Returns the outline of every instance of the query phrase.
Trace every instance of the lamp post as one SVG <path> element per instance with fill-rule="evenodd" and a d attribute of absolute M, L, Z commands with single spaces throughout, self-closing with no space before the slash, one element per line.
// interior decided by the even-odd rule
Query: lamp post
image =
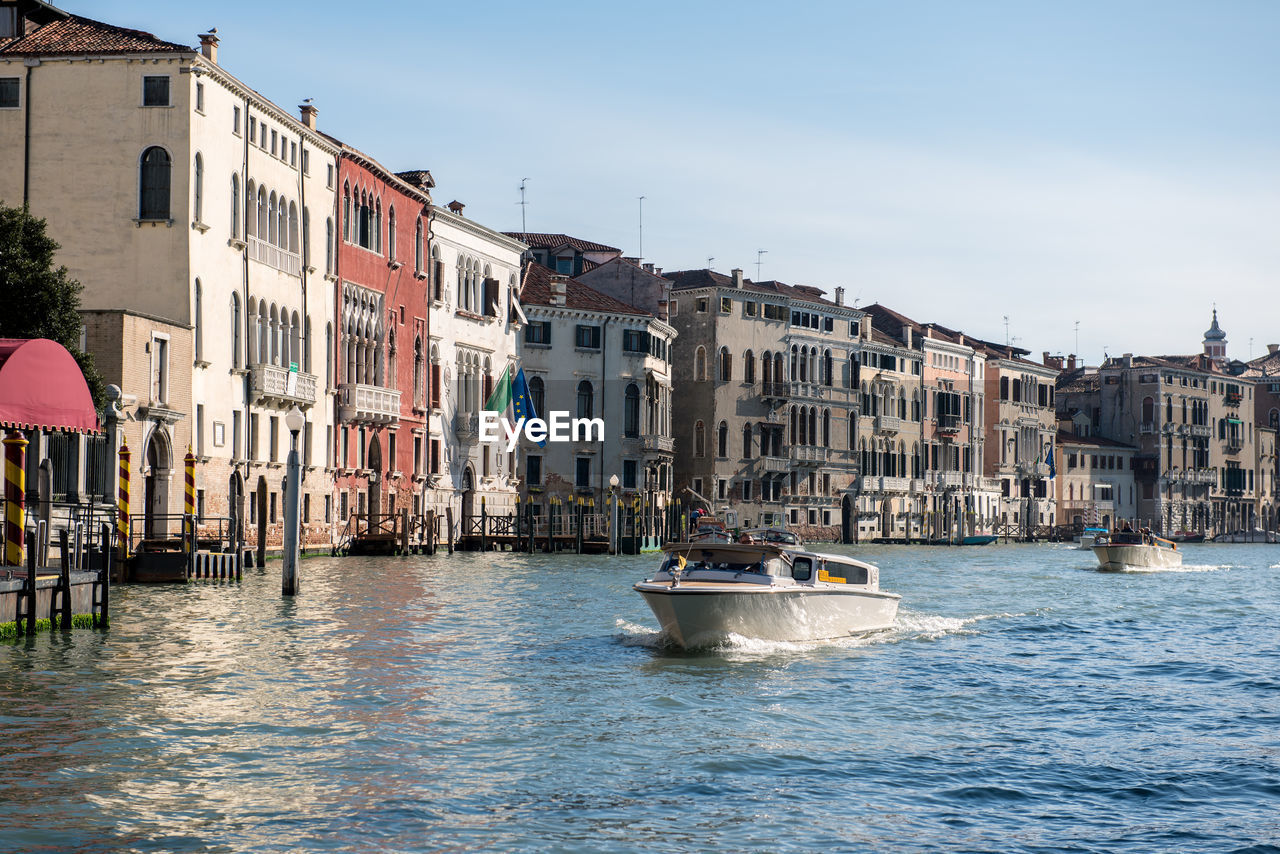
<path fill-rule="evenodd" d="M 297 567 L 299 559 L 300 491 L 301 468 L 298 451 L 298 437 L 305 424 L 304 416 L 298 406 L 293 406 L 285 416 L 284 420 L 291 437 L 291 445 L 287 463 L 284 516 L 282 586 L 282 596 L 294 596 L 297 591 Z"/>
<path fill-rule="evenodd" d="M 611 526 L 612 554 L 619 554 L 620 537 L 618 529 L 619 507 L 619 499 L 618 490 L 619 480 L 618 475 L 614 474 L 609 477 L 610 490 L 612 498 L 612 519 Z"/>

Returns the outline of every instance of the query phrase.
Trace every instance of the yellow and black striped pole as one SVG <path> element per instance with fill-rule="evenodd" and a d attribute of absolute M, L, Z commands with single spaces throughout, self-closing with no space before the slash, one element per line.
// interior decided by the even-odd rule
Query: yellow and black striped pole
<path fill-rule="evenodd" d="M 195 541 L 196 525 L 195 515 L 196 509 L 195 468 L 196 458 L 190 445 L 184 458 L 185 478 L 184 527 L 189 524 L 190 528 L 188 536 L 184 536 L 184 551 L 189 551 L 191 543 Z M 183 534 L 187 534 L 186 529 Z"/>
<path fill-rule="evenodd" d="M 130 469 L 129 465 L 131 454 L 127 446 L 127 441 L 123 441 L 118 453 L 119 461 L 118 512 L 118 521 L 117 526 L 120 539 L 120 558 L 127 559 L 130 555 Z"/>
<path fill-rule="evenodd" d="M 5 493 L 5 540 L 4 565 L 23 566 L 24 555 L 25 499 L 25 460 L 28 441 L 20 430 L 8 434 L 3 441 L 5 448 Z"/>

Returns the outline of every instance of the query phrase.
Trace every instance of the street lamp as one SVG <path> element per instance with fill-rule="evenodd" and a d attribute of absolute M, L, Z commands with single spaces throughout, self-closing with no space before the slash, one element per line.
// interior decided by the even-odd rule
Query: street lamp
<path fill-rule="evenodd" d="M 612 474 L 609 479 L 609 483 L 612 497 L 613 508 L 611 528 L 612 549 L 612 553 L 616 555 L 619 551 L 620 538 L 618 530 L 619 502 L 618 490 L 619 480 L 617 474 Z"/>
<path fill-rule="evenodd" d="M 305 419 L 300 409 L 295 404 L 284 417 L 285 424 L 290 433 L 291 443 L 286 473 L 285 506 L 283 544 L 282 596 L 293 596 L 297 591 L 297 567 L 299 559 L 300 521 L 300 490 L 301 470 L 298 451 L 298 437 L 305 424 Z"/>

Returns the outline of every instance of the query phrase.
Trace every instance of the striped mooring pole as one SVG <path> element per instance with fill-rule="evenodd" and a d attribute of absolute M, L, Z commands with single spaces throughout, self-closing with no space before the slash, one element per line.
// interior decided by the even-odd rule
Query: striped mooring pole
<path fill-rule="evenodd" d="M 196 528 L 195 513 L 196 509 L 195 468 L 196 458 L 190 445 L 184 458 L 185 478 L 184 525 L 190 525 L 190 532 L 184 530 L 184 551 L 190 550 L 195 540 Z"/>
<path fill-rule="evenodd" d="M 119 461 L 118 514 L 117 526 L 120 538 L 120 551 L 122 559 L 127 559 L 130 555 L 130 522 L 129 518 L 130 506 L 130 469 L 129 465 L 131 454 L 126 443 L 123 439 L 118 453 Z"/>
<path fill-rule="evenodd" d="M 8 434 L 3 441 L 5 448 L 5 540 L 4 565 L 22 566 L 24 557 L 25 499 L 25 464 L 28 441 L 20 430 Z"/>

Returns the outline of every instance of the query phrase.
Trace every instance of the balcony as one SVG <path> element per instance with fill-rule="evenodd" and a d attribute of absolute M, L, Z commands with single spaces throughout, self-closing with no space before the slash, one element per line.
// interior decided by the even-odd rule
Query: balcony
<path fill-rule="evenodd" d="M 1237 391 L 1225 393 L 1224 398 L 1225 405 L 1234 407 L 1239 405 L 1242 400 L 1242 393 Z"/>
<path fill-rule="evenodd" d="M 926 481 L 923 479 L 912 479 L 910 482 L 910 491 L 914 494 L 921 494 L 925 492 Z"/>
<path fill-rule="evenodd" d="M 339 418 L 344 422 L 381 425 L 398 423 L 400 412 L 400 391 L 373 385 L 353 383 L 339 384 Z"/>
<path fill-rule="evenodd" d="M 250 393 L 254 403 L 272 403 L 283 406 L 295 404 L 305 408 L 315 404 L 317 377 L 308 373 L 292 372 L 284 367 L 262 363 L 256 363 L 250 366 Z"/>
<path fill-rule="evenodd" d="M 771 456 L 763 456 L 759 458 L 760 460 L 760 470 L 765 473 L 787 473 L 790 469 L 790 458 Z"/>
<path fill-rule="evenodd" d="M 1224 448 L 1227 453 L 1235 453 L 1240 451 L 1243 447 L 1244 442 L 1242 434 L 1230 434 L 1223 440 Z"/>
<path fill-rule="evenodd" d="M 820 384 L 811 382 L 794 381 L 790 383 L 791 388 L 790 391 L 791 397 L 820 400 L 825 397 L 825 386 Z"/>
<path fill-rule="evenodd" d="M 964 476 L 963 472 L 947 471 L 934 472 L 934 481 L 937 486 L 943 488 L 959 488 L 964 486 Z"/>
<path fill-rule="evenodd" d="M 901 429 L 902 423 L 902 419 L 896 416 L 878 415 L 875 420 L 875 433 L 898 433 Z"/>
<path fill-rule="evenodd" d="M 766 380 L 762 382 L 761 398 L 772 399 L 783 401 L 790 398 L 791 383 L 787 382 L 778 382 Z"/>
<path fill-rule="evenodd" d="M 863 476 L 861 479 L 861 492 L 866 493 L 880 492 L 880 478 L 876 476 Z"/>
<path fill-rule="evenodd" d="M 955 435 L 960 432 L 962 425 L 960 415 L 946 414 L 938 416 L 937 421 L 937 433 L 947 435 Z"/>
<path fill-rule="evenodd" d="M 1211 429 L 1209 425 L 1189 424 L 1184 426 L 1186 434 L 1193 437 L 1207 438 L 1211 436 Z"/>
<path fill-rule="evenodd" d="M 1022 462 L 1017 464 L 1017 473 L 1020 477 L 1029 478 L 1043 478 L 1048 476 L 1049 472 L 1048 465 L 1043 462 Z"/>
<path fill-rule="evenodd" d="M 899 477 L 886 477 L 881 477 L 881 487 L 883 492 L 899 492 L 904 493 L 909 491 L 910 485 L 910 479 Z"/>
<path fill-rule="evenodd" d="M 672 437 L 655 435 L 646 435 L 642 437 L 642 449 L 646 452 L 659 452 L 670 453 L 674 451 L 674 440 Z"/>
<path fill-rule="evenodd" d="M 478 413 L 466 412 L 456 412 L 453 421 L 453 430 L 459 441 L 472 442 L 478 438 L 479 418 Z"/>
<path fill-rule="evenodd" d="M 829 454 L 829 449 L 825 447 L 792 445 L 789 449 L 790 459 L 797 464 L 814 465 L 826 462 Z"/>
<path fill-rule="evenodd" d="M 289 251 L 273 245 L 255 236 L 249 236 L 247 240 L 249 253 L 249 257 L 287 274 L 301 277 L 301 260 L 298 254 Z"/>

